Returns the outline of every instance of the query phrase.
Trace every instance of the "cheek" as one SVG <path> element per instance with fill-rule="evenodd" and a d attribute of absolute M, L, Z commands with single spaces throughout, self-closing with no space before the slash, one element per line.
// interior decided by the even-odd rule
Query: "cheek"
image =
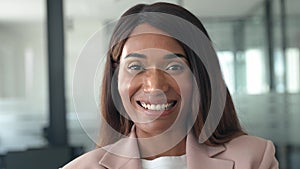
<path fill-rule="evenodd" d="M 128 101 L 128 91 L 129 85 L 128 85 L 129 83 L 128 82 L 130 81 L 130 77 L 123 72 L 125 71 L 119 71 L 118 78 L 118 89 L 121 99 L 123 103 L 124 104 L 127 99 Z"/>
<path fill-rule="evenodd" d="M 133 94 L 137 91 L 139 87 L 139 83 L 141 82 L 141 79 L 140 79 L 122 71 L 118 76 L 118 90 L 120 94 L 121 98 L 123 102 L 128 101 L 129 101 Z"/>
<path fill-rule="evenodd" d="M 132 106 L 131 105 L 129 92 L 130 88 L 129 81 L 130 81 L 130 77 L 127 76 L 120 72 L 120 74 L 118 76 L 118 90 L 121 100 L 120 100 L 122 105 L 123 105 L 125 111 L 124 112 L 120 112 L 123 116 L 128 114 L 131 119 L 132 117 L 130 113 L 131 112 L 133 112 Z M 123 109 L 119 110 L 120 111 Z"/>
<path fill-rule="evenodd" d="M 139 88 L 140 81 L 139 79 L 135 77 L 133 78 L 124 74 L 122 75 L 123 74 L 119 75 L 118 89 L 121 99 L 122 104 L 125 110 L 126 111 L 121 113 L 129 116 L 130 120 L 134 121 L 135 122 L 144 122 L 144 118 L 143 120 L 142 117 L 138 116 L 135 109 L 133 105 L 135 103 L 131 102 L 135 100 L 132 99 L 134 95 L 134 93 L 135 95 Z"/>
<path fill-rule="evenodd" d="M 177 77 L 173 77 L 176 81 L 177 85 L 176 85 L 177 87 L 175 89 L 178 94 L 183 98 L 181 99 L 186 99 L 190 97 L 192 94 L 193 85 L 192 78 L 189 74 L 184 74 L 181 76 Z"/>
<path fill-rule="evenodd" d="M 176 79 L 178 87 L 178 90 L 175 91 L 180 95 L 181 99 L 181 112 L 182 112 L 184 116 L 188 114 L 192 111 L 193 108 L 192 107 L 194 103 L 193 92 L 197 92 L 195 91 L 193 91 L 193 83 L 192 76 L 190 76 L 187 74 L 184 75 L 176 78 Z"/>
<path fill-rule="evenodd" d="M 141 88 L 142 84 L 142 78 L 137 76 L 135 77 L 128 83 L 129 85 L 128 90 L 128 94 L 130 98 L 136 93 L 137 93 L 140 88 Z"/>

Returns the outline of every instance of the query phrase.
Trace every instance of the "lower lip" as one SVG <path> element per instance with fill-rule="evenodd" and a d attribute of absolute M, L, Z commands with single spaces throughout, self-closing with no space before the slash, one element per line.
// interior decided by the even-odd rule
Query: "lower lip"
<path fill-rule="evenodd" d="M 138 105 L 146 115 L 151 116 L 158 117 L 156 116 L 162 117 L 166 116 L 172 113 L 176 107 L 178 103 L 178 101 L 171 109 L 165 110 L 156 111 L 158 110 L 152 110 L 146 109 L 139 105 Z"/>

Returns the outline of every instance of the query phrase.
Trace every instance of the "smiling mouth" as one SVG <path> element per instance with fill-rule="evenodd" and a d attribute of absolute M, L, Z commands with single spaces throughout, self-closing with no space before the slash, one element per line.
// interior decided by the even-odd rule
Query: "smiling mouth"
<path fill-rule="evenodd" d="M 162 104 L 149 104 L 141 101 L 137 101 L 138 105 L 139 105 L 143 108 L 147 110 L 158 111 L 169 110 L 175 106 L 177 102 L 178 101 L 172 101 L 168 103 Z"/>

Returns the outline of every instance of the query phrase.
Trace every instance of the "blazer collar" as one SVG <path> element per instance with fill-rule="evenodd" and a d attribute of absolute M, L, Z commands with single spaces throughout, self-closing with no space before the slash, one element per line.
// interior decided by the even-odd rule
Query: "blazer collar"
<path fill-rule="evenodd" d="M 137 140 L 135 139 L 136 137 L 134 130 L 134 129 L 131 132 L 129 137 L 127 138 L 122 139 L 111 145 L 109 145 L 102 148 L 106 150 L 106 152 L 102 158 L 99 162 L 99 164 L 109 169 L 120 169 L 118 168 L 127 169 L 140 169 L 141 167 L 139 151 Z M 137 158 L 131 158 L 132 156 Z"/>
<path fill-rule="evenodd" d="M 197 140 L 194 135 L 190 132 L 188 135 L 187 140 L 186 150 L 187 154 L 187 169 L 220 169 L 218 168 L 227 169 L 233 169 L 234 163 L 234 161 L 223 159 L 217 158 L 216 156 L 226 151 L 226 147 L 224 145 L 214 146 L 210 146 L 203 144 L 199 144 Z"/>
<path fill-rule="evenodd" d="M 224 145 L 216 146 L 208 146 L 204 144 L 199 144 L 196 139 L 194 135 L 190 132 L 187 137 L 186 151 L 187 157 L 187 169 L 217 169 L 221 168 L 226 169 L 232 169 L 234 165 L 234 161 L 216 158 L 217 155 L 227 150 Z M 131 158 L 124 156 L 129 153 L 134 155 L 134 157 L 139 157 L 139 151 L 138 144 L 136 139 L 121 139 L 121 140 L 111 145 L 104 147 L 107 151 L 99 162 L 99 164 L 109 169 L 120 169 L 118 168 L 127 169 L 141 169 L 141 162 L 139 158 Z M 130 135 L 129 138 L 136 138 L 134 130 Z M 122 155 L 118 155 L 115 153 L 110 153 L 115 152 Z"/>

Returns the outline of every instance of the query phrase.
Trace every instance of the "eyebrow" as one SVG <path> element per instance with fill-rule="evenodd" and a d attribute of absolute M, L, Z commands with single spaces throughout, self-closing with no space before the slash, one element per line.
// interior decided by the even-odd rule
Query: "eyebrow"
<path fill-rule="evenodd" d="M 125 58 L 125 59 L 130 57 L 134 57 L 146 59 L 147 56 L 143 54 L 135 53 L 132 53 L 128 54 Z"/>
<path fill-rule="evenodd" d="M 182 54 L 178 53 L 173 53 L 171 54 L 166 54 L 164 57 L 164 59 L 171 59 L 179 57 L 180 58 L 186 58 L 186 56 Z M 146 55 L 137 53 L 132 53 L 128 54 L 125 58 L 125 59 L 131 57 L 141 58 L 146 59 L 147 57 Z"/>
<path fill-rule="evenodd" d="M 164 59 L 171 59 L 179 57 L 180 58 L 186 58 L 186 56 L 182 54 L 178 53 L 171 53 L 173 54 L 168 54 L 164 56 Z"/>

